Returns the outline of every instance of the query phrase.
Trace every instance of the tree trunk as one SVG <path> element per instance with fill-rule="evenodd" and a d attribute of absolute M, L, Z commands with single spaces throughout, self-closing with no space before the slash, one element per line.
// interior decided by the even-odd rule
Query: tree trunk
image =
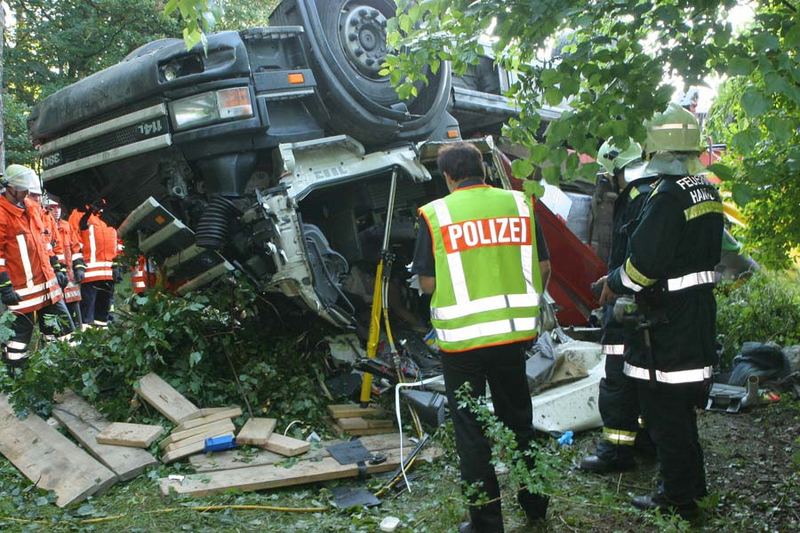
<path fill-rule="evenodd" d="M 5 38 L 5 13 L 1 2 L 0 5 L 0 174 L 4 173 L 5 165 L 5 147 L 4 124 L 4 110 L 3 101 L 4 87 L 5 85 L 3 77 L 3 53 Z"/>

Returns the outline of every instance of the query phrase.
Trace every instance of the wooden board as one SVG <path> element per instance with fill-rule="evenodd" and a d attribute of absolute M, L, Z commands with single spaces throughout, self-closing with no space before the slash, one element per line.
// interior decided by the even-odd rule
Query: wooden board
<path fill-rule="evenodd" d="M 80 502 L 92 495 L 100 493 L 115 483 L 118 478 L 114 473 L 96 460 L 36 415 L 30 415 L 24 420 L 17 419 L 5 395 L 0 395 L 0 452 L 29 479 L 41 489 L 54 491 L 56 495 L 56 504 L 61 507 Z"/>
<path fill-rule="evenodd" d="M 123 481 L 131 479 L 137 476 L 147 468 L 158 464 L 157 460 L 145 450 L 135 448 L 99 443 L 96 438 L 100 432 L 111 425 L 96 409 L 73 392 L 68 391 L 57 398 L 58 403 L 54 404 L 52 414 L 88 452 L 116 474 Z"/>
<path fill-rule="evenodd" d="M 365 436 L 378 435 L 391 433 L 395 431 L 395 427 L 375 428 L 351 429 L 345 429 L 334 423 L 333 428 L 337 435 L 342 436 L 347 435 L 360 437 Z"/>
<path fill-rule="evenodd" d="M 114 422 L 109 425 L 100 432 L 97 436 L 97 442 L 103 444 L 141 448 L 148 448 L 164 431 L 163 427 L 159 425 L 135 424 L 119 422 Z"/>
<path fill-rule="evenodd" d="M 240 450 L 231 450 L 207 455 L 192 455 L 189 460 L 196 472 L 209 472 L 273 464 L 286 461 L 286 457 L 266 450 L 250 451 L 244 452 Z M 393 433 L 363 437 L 359 439 L 366 448 L 371 451 L 382 451 L 399 447 L 399 434 Z M 316 460 L 330 456 L 325 447 L 346 442 L 342 440 L 322 441 L 324 442 L 313 445 L 307 453 L 302 456 L 302 460 Z M 407 438 L 404 443 L 405 449 L 411 449 L 413 445 Z"/>
<path fill-rule="evenodd" d="M 175 448 L 162 455 L 161 461 L 166 464 L 191 455 L 204 452 L 205 446 L 205 435 L 202 440 L 188 444 L 187 445 Z M 218 437 L 226 435 L 233 436 L 232 431 L 215 435 L 209 435 L 209 437 Z"/>
<path fill-rule="evenodd" d="M 236 443 L 240 445 L 245 445 L 262 446 L 266 444 L 273 432 L 276 426 L 277 420 L 273 418 L 250 418 L 238 433 L 236 439 Z"/>
<path fill-rule="evenodd" d="M 279 434 L 273 433 L 267 441 L 264 448 L 270 451 L 289 457 L 297 456 L 310 450 L 310 443 L 305 441 L 296 439 Z"/>
<path fill-rule="evenodd" d="M 390 419 L 367 419 L 359 417 L 352 417 L 350 418 L 343 418 L 337 419 L 336 424 L 341 428 L 345 430 L 358 429 L 364 429 L 393 428 L 394 422 Z"/>
<path fill-rule="evenodd" d="M 365 408 L 357 404 L 332 404 L 327 407 L 333 419 L 345 418 L 380 416 L 384 414 L 383 408 L 369 406 Z"/>
<path fill-rule="evenodd" d="M 202 417 L 193 418 L 189 420 L 185 420 L 173 429 L 173 433 L 197 427 L 228 418 L 234 418 L 242 415 L 242 409 L 238 407 L 228 407 Z"/>
<path fill-rule="evenodd" d="M 334 458 L 328 457 L 318 461 L 302 460 L 288 468 L 280 465 L 266 465 L 188 475 L 179 481 L 162 478 L 159 482 L 162 494 L 167 495 L 172 492 L 200 497 L 227 491 L 233 489 L 244 491 L 263 490 L 359 476 L 359 468 L 356 464 L 340 465 Z M 366 465 L 367 474 L 392 471 L 400 464 L 399 448 L 386 451 L 387 461 L 378 465 Z M 434 447 L 422 451 L 419 456 L 421 460 L 431 460 L 442 453 Z"/>
<path fill-rule="evenodd" d="M 206 434 L 210 436 L 222 433 L 231 433 L 235 432 L 235 427 L 232 421 L 226 418 L 212 423 L 178 432 L 174 432 L 168 436 L 159 443 L 159 447 L 163 448 L 168 445 L 196 435 Z"/>
<path fill-rule="evenodd" d="M 155 373 L 151 373 L 140 378 L 134 386 L 134 388 L 140 397 L 146 401 L 173 423 L 178 424 L 189 417 L 195 416 L 200 409 L 187 399 Z"/>
<path fill-rule="evenodd" d="M 199 442 L 204 442 L 207 438 L 220 436 L 221 435 L 233 434 L 235 430 L 232 425 L 226 429 L 222 425 L 221 428 L 211 433 L 203 433 L 189 437 L 167 445 L 161 448 L 162 453 L 166 453 L 185 446 Z"/>

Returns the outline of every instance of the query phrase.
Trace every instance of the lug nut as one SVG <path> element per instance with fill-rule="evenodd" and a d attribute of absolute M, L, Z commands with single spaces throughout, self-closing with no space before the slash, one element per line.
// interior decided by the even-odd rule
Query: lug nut
<path fill-rule="evenodd" d="M 358 37 L 356 33 L 350 33 L 349 35 L 348 33 L 348 38 L 350 41 L 354 41 L 357 40 Z"/>
<path fill-rule="evenodd" d="M 354 51 L 354 53 L 355 55 L 360 57 L 365 52 L 360 48 L 356 48 Z"/>
<path fill-rule="evenodd" d="M 372 66 L 375 62 L 372 58 L 367 58 L 366 61 L 366 65 L 368 66 Z"/>

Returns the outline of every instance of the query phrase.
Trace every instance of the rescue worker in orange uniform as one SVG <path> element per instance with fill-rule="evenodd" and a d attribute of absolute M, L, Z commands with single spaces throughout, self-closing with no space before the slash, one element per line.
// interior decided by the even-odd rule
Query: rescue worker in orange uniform
<path fill-rule="evenodd" d="M 81 286 L 86 268 L 82 252 L 82 246 L 79 238 L 75 233 L 67 220 L 61 219 L 62 211 L 61 204 L 52 197 L 48 197 L 43 204 L 56 226 L 57 234 L 60 240 L 60 249 L 64 251 L 57 257 L 61 263 L 65 265 L 68 277 L 68 285 L 63 289 L 65 302 L 75 324 L 82 324 L 82 319 L 80 307 L 81 295 Z"/>
<path fill-rule="evenodd" d="M 86 268 L 81 288 L 81 313 L 84 326 L 107 327 L 110 311 L 113 300 L 114 284 L 119 278 L 119 270 L 114 261 L 120 250 L 116 230 L 100 218 L 105 203 L 101 201 L 75 210 L 70 214 L 69 221 L 72 228 L 80 238 Z"/>
<path fill-rule="evenodd" d="M 36 204 L 27 199 L 28 193 L 38 182 L 38 177 L 34 171 L 21 165 L 10 165 L 6 170 L 2 182 L 4 190 L 0 200 L 0 300 L 17 316 L 12 325 L 14 334 L 4 347 L 3 359 L 12 367 L 23 366 L 28 357 L 28 345 L 32 337 L 34 324 L 38 322 L 40 330 L 44 336 L 66 337 L 73 331 L 74 326 L 62 298 L 58 277 L 53 267 L 57 262 L 54 250 L 48 250 L 44 239 L 45 227 L 36 210 Z"/>
<path fill-rule="evenodd" d="M 151 261 L 143 255 L 139 255 L 136 264 L 131 270 L 131 278 L 132 292 L 135 294 L 141 294 L 155 285 L 155 269 Z"/>

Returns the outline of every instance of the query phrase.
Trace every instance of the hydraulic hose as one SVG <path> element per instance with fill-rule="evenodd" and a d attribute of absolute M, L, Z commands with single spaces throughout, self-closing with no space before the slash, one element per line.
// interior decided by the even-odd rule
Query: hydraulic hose
<path fill-rule="evenodd" d="M 198 222 L 196 232 L 196 242 L 199 247 L 215 250 L 219 250 L 227 243 L 230 231 L 231 222 L 237 215 L 238 209 L 232 201 L 219 194 L 210 200 L 205 211 Z"/>

